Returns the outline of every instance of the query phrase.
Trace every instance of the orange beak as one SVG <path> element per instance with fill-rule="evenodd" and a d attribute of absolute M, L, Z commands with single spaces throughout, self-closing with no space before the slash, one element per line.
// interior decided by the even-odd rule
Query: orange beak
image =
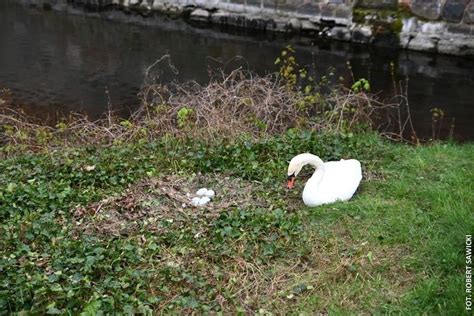
<path fill-rule="evenodd" d="M 295 181 L 296 179 L 294 175 L 290 175 L 292 176 L 288 176 L 287 184 L 287 188 L 289 189 L 293 189 L 295 185 Z"/>

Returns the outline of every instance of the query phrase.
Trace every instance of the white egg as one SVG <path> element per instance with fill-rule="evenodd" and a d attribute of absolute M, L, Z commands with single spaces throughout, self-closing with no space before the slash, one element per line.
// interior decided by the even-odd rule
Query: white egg
<path fill-rule="evenodd" d="M 196 193 L 197 196 L 204 196 L 207 191 L 207 190 L 206 188 L 203 188 L 199 189 Z"/>
<path fill-rule="evenodd" d="M 207 190 L 205 194 L 205 196 L 210 198 L 212 199 L 215 195 L 215 191 L 213 190 Z"/>
<path fill-rule="evenodd" d="M 202 206 L 206 204 L 210 201 L 210 198 L 208 197 L 202 197 L 201 199 L 200 197 L 199 204 L 197 205 Z"/>
<path fill-rule="evenodd" d="M 191 202 L 192 205 L 197 206 L 199 205 L 200 201 L 201 198 L 199 197 L 194 197 Z"/>

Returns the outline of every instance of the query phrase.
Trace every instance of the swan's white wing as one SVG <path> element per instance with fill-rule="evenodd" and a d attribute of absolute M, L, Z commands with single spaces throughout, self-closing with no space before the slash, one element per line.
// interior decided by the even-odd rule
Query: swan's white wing
<path fill-rule="evenodd" d="M 324 178 L 320 185 L 320 194 L 323 194 L 327 196 L 328 200 L 334 201 L 339 200 L 345 201 L 351 198 L 359 186 L 362 176 L 361 166 L 360 162 L 354 159 L 346 160 L 327 162 L 324 164 L 325 168 Z"/>

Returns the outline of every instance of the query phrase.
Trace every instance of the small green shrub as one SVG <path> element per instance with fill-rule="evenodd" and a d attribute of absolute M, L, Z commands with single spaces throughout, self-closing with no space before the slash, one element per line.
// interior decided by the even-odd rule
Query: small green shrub
<path fill-rule="evenodd" d="M 188 125 L 191 124 L 191 118 L 194 112 L 193 108 L 183 107 L 177 112 L 177 119 L 179 128 L 184 128 Z"/>
<path fill-rule="evenodd" d="M 357 93 L 362 92 L 370 92 L 370 84 L 368 80 L 363 78 L 362 78 L 353 83 L 353 84 L 351 87 L 352 90 Z"/>

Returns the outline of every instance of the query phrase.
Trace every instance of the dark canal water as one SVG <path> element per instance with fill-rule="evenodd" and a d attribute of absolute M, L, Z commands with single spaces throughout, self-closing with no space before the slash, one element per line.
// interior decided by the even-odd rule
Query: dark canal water
<path fill-rule="evenodd" d="M 77 14 L 41 10 L 19 5 L 11 0 L 0 0 L 0 88 L 8 88 L 12 91 L 15 101 L 34 113 L 43 114 L 72 111 L 81 111 L 98 118 L 106 109 L 109 100 L 115 109 L 133 109 L 139 104 L 137 94 L 143 81 L 146 68 L 165 53 L 169 53 L 178 71 L 177 80 L 196 80 L 202 84 L 209 80 L 208 68 L 224 67 L 228 71 L 240 66 L 262 74 L 276 71 L 274 60 L 284 46 L 291 42 L 297 51 L 297 59 L 301 65 L 315 63 L 318 74 L 327 73 L 330 67 L 334 69 L 335 78 L 342 76 L 350 78 L 346 62 L 351 62 L 355 78 L 369 78 L 374 92 L 381 91 L 385 96 L 394 93 L 389 63 L 395 63 L 395 71 L 398 78 L 409 77 L 408 86 L 409 100 L 416 128 L 421 135 L 427 137 L 431 134 L 431 109 L 435 107 L 443 109 L 445 117 L 442 135 L 447 136 L 451 119 L 455 118 L 455 137 L 461 140 L 474 140 L 474 60 L 455 57 L 384 49 L 376 49 L 342 43 L 311 43 L 308 38 L 275 38 L 234 34 L 207 29 L 194 28 L 182 21 L 168 20 L 162 17 L 143 18 L 116 12 L 108 14 L 114 21 Z M 139 22 L 146 25 L 122 22 Z"/>

